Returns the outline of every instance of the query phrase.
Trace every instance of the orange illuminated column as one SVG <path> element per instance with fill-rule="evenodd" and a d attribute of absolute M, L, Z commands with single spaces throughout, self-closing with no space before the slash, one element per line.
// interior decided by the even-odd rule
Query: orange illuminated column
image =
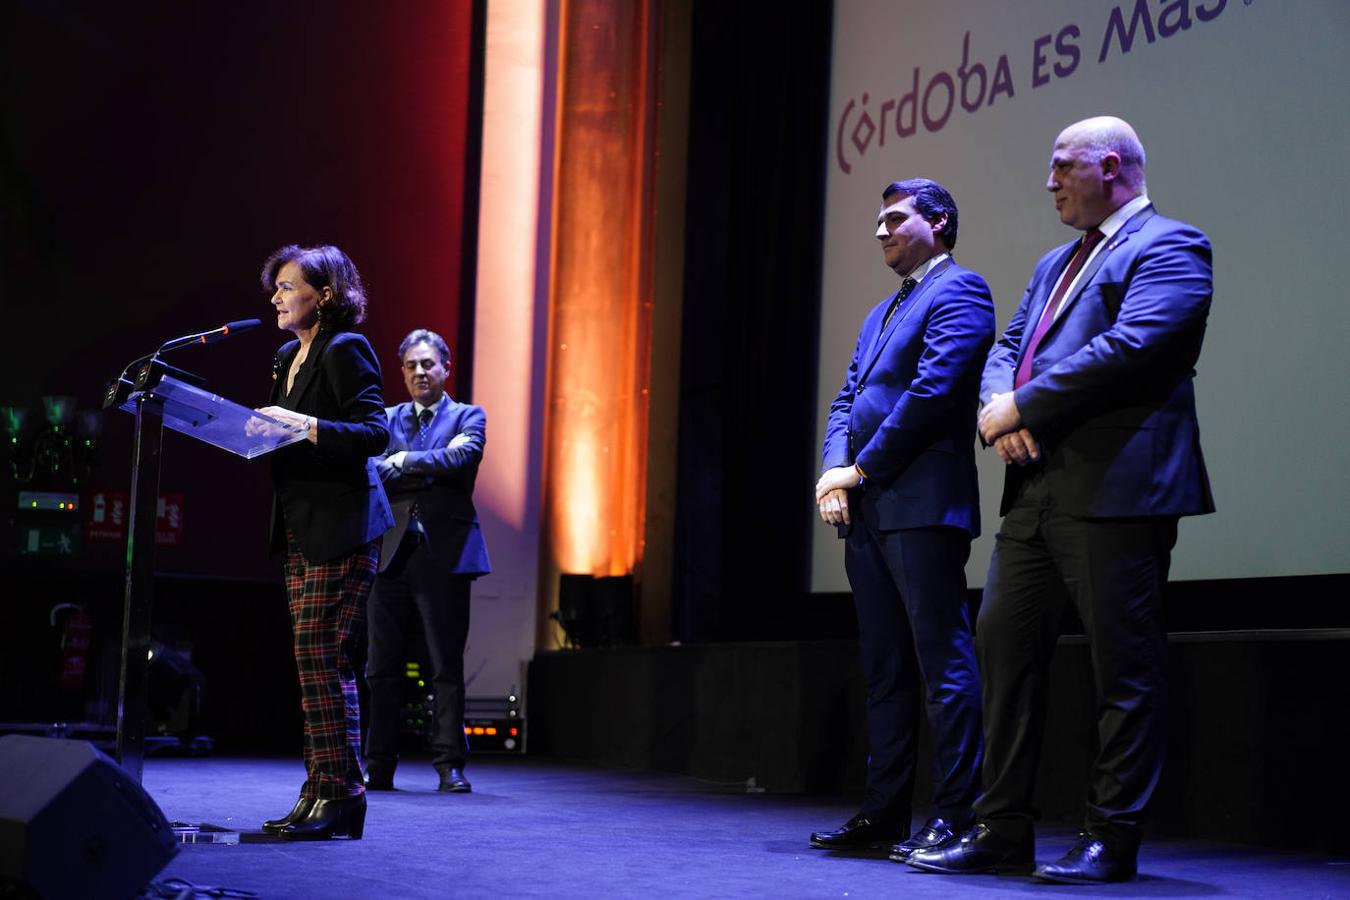
<path fill-rule="evenodd" d="M 551 265 L 549 369 L 545 457 L 545 561 L 541 591 L 541 624 L 556 606 L 558 572 L 616 576 L 636 571 L 642 555 L 649 363 L 651 336 L 651 257 L 654 124 L 654 0 L 561 0 L 559 9 L 558 92 Z M 545 628 L 540 646 L 553 645 Z"/>

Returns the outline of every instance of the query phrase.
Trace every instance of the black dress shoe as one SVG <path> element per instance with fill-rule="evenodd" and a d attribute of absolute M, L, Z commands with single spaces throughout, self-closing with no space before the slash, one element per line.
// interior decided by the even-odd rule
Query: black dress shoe
<path fill-rule="evenodd" d="M 467 793 L 472 791 L 472 786 L 465 776 L 461 768 L 451 768 L 441 773 L 438 792 Z"/>
<path fill-rule="evenodd" d="M 266 833 L 275 834 L 293 822 L 304 817 L 313 803 L 314 799 L 301 796 L 291 811 L 279 819 L 269 820 L 262 823 L 262 831 Z"/>
<path fill-rule="evenodd" d="M 352 840 L 359 840 L 363 835 L 366 801 L 364 794 L 333 800 L 316 799 L 306 814 L 281 829 L 279 833 L 282 838 L 288 840 L 324 840 L 343 835 Z"/>
<path fill-rule="evenodd" d="M 941 846 L 957 837 L 957 832 L 953 824 L 939 817 L 929 819 L 921 830 L 904 841 L 891 846 L 889 857 L 892 861 L 905 862 L 912 853 L 918 850 L 933 849 Z"/>
<path fill-rule="evenodd" d="M 905 862 L 920 870 L 945 874 L 1029 874 L 1034 867 L 1034 845 L 1033 841 L 1015 842 L 1001 838 L 983 824 L 977 824 L 959 837 L 934 848 L 913 851 Z"/>
<path fill-rule="evenodd" d="M 873 848 L 894 842 L 902 832 L 898 825 L 876 822 L 860 814 L 851 818 L 838 829 L 830 831 L 819 831 L 811 834 L 810 843 L 812 847 L 831 850 L 840 849 L 858 849 Z"/>
<path fill-rule="evenodd" d="M 1045 882 L 1068 884 L 1093 884 L 1126 881 L 1135 878 L 1137 870 L 1135 854 L 1113 851 L 1089 832 L 1080 833 L 1076 843 L 1064 856 L 1055 862 L 1042 865 L 1035 870 L 1034 877 Z"/>
<path fill-rule="evenodd" d="M 368 791 L 394 791 L 395 789 L 392 774 L 368 772 L 365 779 L 365 786 Z"/>

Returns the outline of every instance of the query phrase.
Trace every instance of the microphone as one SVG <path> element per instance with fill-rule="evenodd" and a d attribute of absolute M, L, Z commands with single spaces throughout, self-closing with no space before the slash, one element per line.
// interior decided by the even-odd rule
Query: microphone
<path fill-rule="evenodd" d="M 199 333 L 184 336 L 170 340 L 159 347 L 155 354 L 161 353 L 191 344 L 210 344 L 230 336 L 250 330 L 261 325 L 261 319 L 254 318 L 232 322 L 215 329 Z"/>

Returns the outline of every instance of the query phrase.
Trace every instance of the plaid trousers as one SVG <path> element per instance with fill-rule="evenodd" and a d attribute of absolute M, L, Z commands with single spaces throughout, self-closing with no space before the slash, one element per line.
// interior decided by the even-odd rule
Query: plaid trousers
<path fill-rule="evenodd" d="M 340 799 L 364 792 L 360 747 L 360 714 L 352 651 L 357 648 L 353 638 L 377 572 L 380 540 L 371 542 L 334 561 L 314 565 L 306 561 L 288 529 L 285 577 L 294 635 L 294 653 L 299 675 L 304 719 L 304 758 L 307 776 L 300 796 L 315 799 Z"/>

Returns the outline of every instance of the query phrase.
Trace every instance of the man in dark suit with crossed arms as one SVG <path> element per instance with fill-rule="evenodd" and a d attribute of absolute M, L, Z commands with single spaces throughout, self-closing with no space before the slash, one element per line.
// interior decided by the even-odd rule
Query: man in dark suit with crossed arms
<path fill-rule="evenodd" d="M 1193 382 L 1212 294 L 1211 247 L 1200 230 L 1157 214 L 1146 194 L 1143 148 L 1130 125 L 1118 118 L 1100 117 L 1070 125 L 1056 140 L 1047 184 L 1063 223 L 1084 234 L 1041 258 L 1009 327 L 988 358 L 981 389 L 980 433 L 1008 465 L 1000 526 L 977 626 L 977 646 L 984 689 L 986 757 L 976 825 L 955 842 L 910 856 L 910 864 L 929 871 L 963 873 L 1030 871 L 1034 863 L 1033 790 L 1045 720 L 1047 674 L 1065 601 L 1073 603 L 1085 627 L 1096 684 L 1099 750 L 1090 778 L 1084 831 L 1065 857 L 1034 870 L 1040 880 L 1063 883 L 1116 882 L 1134 877 L 1141 822 L 1163 763 L 1167 642 L 1160 603 L 1180 517 L 1214 511 L 1199 442 Z"/>
<path fill-rule="evenodd" d="M 979 689 L 964 571 L 972 538 L 979 533 L 978 489 L 973 457 L 979 370 L 994 337 L 995 317 L 988 285 L 979 275 L 955 264 L 950 255 L 957 239 L 957 209 L 948 191 L 928 179 L 910 179 L 886 187 L 875 233 L 887 264 L 904 280 L 896 294 L 876 306 L 864 321 L 844 385 L 830 408 L 816 497 L 822 519 L 846 532 L 845 560 L 857 612 L 862 660 L 868 689 L 867 712 L 870 751 L 863 808 L 839 829 L 813 833 L 811 844 L 824 850 L 893 844 L 891 858 L 901 861 L 916 849 L 941 843 L 969 822 L 977 788 L 981 749 Z M 910 836 L 919 707 L 926 707 L 935 738 L 932 811 L 924 828 Z M 928 693 L 921 697 L 921 675 Z"/>
<path fill-rule="evenodd" d="M 384 535 L 380 572 L 369 600 L 369 657 L 367 673 L 371 704 L 367 752 L 369 790 L 392 790 L 406 687 L 407 636 L 412 615 L 419 615 L 425 634 L 435 706 L 432 763 L 440 775 L 439 790 L 456 793 L 472 791 L 463 771 L 468 750 L 463 728 L 465 695 L 463 659 L 470 619 L 471 580 L 491 570 L 472 497 L 477 471 L 484 451 L 486 418 L 481 407 L 452 401 L 443 388 L 451 366 L 447 343 L 434 332 L 419 328 L 405 338 L 399 349 L 404 382 L 413 401 L 386 408 L 391 441 L 376 465 L 394 511 L 395 526 Z"/>

